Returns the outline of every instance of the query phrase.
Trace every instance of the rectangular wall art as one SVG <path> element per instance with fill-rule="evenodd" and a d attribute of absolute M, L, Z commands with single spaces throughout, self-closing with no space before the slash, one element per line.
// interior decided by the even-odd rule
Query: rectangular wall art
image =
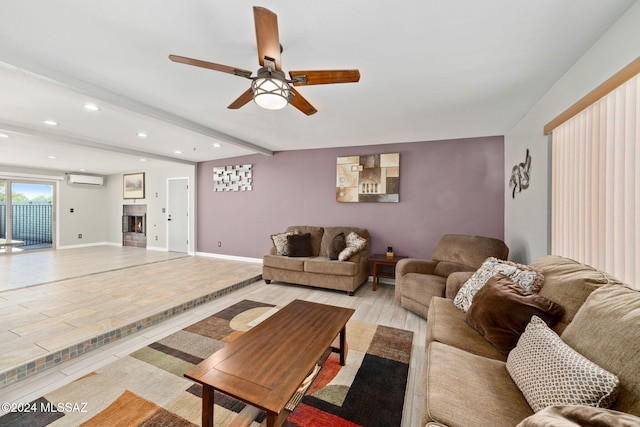
<path fill-rule="evenodd" d="M 123 174 L 123 199 L 145 199 L 145 173 L 141 172 L 142 173 Z"/>
<path fill-rule="evenodd" d="M 338 157 L 336 168 L 337 172 L 336 193 L 336 201 L 341 202 L 399 202 L 399 181 L 400 171 L 399 153 L 383 154 L 358 156 Z"/>
<path fill-rule="evenodd" d="M 252 191 L 252 164 L 246 164 L 244 165 L 213 167 L 214 192 L 233 191 Z"/>

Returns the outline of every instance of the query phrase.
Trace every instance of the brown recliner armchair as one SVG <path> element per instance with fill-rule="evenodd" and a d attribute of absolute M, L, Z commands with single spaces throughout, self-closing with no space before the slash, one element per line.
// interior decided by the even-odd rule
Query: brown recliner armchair
<path fill-rule="evenodd" d="M 447 280 L 452 273 L 461 272 L 475 272 L 488 257 L 492 257 L 507 260 L 509 249 L 503 241 L 493 238 L 478 236 L 447 234 L 441 238 L 435 249 L 431 260 L 424 260 L 408 258 L 402 259 L 397 263 L 396 270 L 395 299 L 405 308 L 425 318 L 427 317 L 429 305 L 433 296 L 445 297 L 445 292 Z"/>

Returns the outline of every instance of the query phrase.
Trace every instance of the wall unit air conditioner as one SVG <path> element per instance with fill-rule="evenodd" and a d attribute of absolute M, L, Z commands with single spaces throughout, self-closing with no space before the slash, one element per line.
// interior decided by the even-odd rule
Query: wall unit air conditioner
<path fill-rule="evenodd" d="M 71 184 L 77 184 L 96 185 L 100 186 L 104 185 L 104 177 L 98 176 L 85 175 L 73 174 L 68 174 L 68 182 Z"/>

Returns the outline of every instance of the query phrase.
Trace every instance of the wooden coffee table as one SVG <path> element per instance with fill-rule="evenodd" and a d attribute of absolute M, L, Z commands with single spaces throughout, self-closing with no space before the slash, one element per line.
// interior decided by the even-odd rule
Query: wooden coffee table
<path fill-rule="evenodd" d="M 279 426 L 289 413 L 283 409 L 321 357 L 339 335 L 340 364 L 344 366 L 346 357 L 346 334 L 345 325 L 354 312 L 354 309 L 332 306 L 299 300 L 295 300 L 212 355 L 184 374 L 188 378 L 202 385 L 202 427 L 214 427 L 214 390 L 224 393 L 248 404 L 238 417 L 251 422 L 260 411 L 266 411 L 267 427 Z"/>

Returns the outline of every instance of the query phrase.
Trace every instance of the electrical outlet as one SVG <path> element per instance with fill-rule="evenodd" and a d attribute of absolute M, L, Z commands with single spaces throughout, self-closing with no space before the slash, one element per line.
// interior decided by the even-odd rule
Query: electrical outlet
<path fill-rule="evenodd" d="M 156 234 L 155 238 L 156 242 L 158 240 L 158 236 Z"/>
<path fill-rule="evenodd" d="M 221 247 L 222 245 L 221 241 L 218 241 L 218 247 Z"/>
<path fill-rule="evenodd" d="M 81 232 L 79 235 L 78 233 L 78 239 L 82 239 L 83 234 L 82 236 Z"/>

